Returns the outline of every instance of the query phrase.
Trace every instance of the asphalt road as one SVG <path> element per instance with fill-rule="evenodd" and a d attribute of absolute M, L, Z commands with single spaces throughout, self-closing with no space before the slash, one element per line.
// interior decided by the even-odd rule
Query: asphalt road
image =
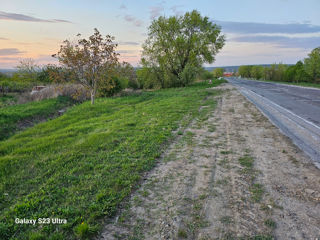
<path fill-rule="evenodd" d="M 226 79 L 232 84 L 237 87 L 242 94 L 259 108 L 270 120 L 302 150 L 311 157 L 317 167 L 320 168 L 320 89 L 309 88 L 257 81 L 241 79 L 231 77 Z"/>

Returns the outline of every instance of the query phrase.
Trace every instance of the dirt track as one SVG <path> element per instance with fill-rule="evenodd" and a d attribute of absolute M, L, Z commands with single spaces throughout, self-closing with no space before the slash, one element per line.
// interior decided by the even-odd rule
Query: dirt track
<path fill-rule="evenodd" d="M 313 239 L 320 238 L 320 172 L 303 153 L 299 150 L 250 103 L 237 91 L 231 85 L 227 84 L 219 88 L 224 91 L 216 99 L 218 103 L 216 109 L 211 111 L 208 120 L 204 122 L 199 122 L 195 120 L 178 140 L 172 144 L 159 163 L 147 176 L 139 189 L 131 197 L 126 208 L 121 211 L 118 216 L 108 223 L 102 231 L 101 239 L 234 239 L 266 236 L 260 239 Z"/>

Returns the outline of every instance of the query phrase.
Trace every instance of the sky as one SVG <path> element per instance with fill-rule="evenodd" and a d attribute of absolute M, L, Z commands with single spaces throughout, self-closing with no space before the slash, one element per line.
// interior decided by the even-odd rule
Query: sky
<path fill-rule="evenodd" d="M 313 49 L 320 46 L 320 0 L 314 0 L 223 0 L 134 0 L 0 0 L 0 68 L 13 68 L 18 65 L 20 61 L 26 58 L 33 58 L 38 65 L 58 62 L 50 56 L 58 51 L 64 39 L 75 40 L 78 33 L 85 37 L 92 35 L 95 27 L 104 35 L 110 34 L 115 37 L 115 41 L 119 44 L 117 49 L 120 54 L 120 60 L 129 62 L 135 66 L 139 65 L 142 50 L 141 46 L 147 37 L 148 27 L 154 19 L 160 16 L 180 15 L 195 9 L 222 28 L 222 32 L 226 37 L 226 44 L 216 57 L 215 62 L 205 66 L 230 66 L 234 65 L 282 63 L 293 64 L 307 57 L 308 53 Z"/>

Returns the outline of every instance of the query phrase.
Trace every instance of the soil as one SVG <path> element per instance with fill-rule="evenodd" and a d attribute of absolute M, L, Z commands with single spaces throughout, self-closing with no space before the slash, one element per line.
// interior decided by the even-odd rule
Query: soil
<path fill-rule="evenodd" d="M 107 222 L 99 239 L 240 239 L 315 239 L 320 238 L 320 170 L 313 165 L 311 160 L 261 114 L 254 105 L 249 102 L 234 88 L 229 83 L 215 89 L 219 89 L 223 92 L 214 98 L 218 106 L 210 111 L 207 121 L 194 120 L 191 124 L 176 141 L 172 143 L 155 168 L 148 173 L 140 187 L 130 198 L 118 215 Z"/>

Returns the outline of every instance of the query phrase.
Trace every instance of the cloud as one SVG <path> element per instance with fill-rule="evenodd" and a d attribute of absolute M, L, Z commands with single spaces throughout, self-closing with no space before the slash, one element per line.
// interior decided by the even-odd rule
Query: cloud
<path fill-rule="evenodd" d="M 0 12 L 0 20 L 6 20 L 19 21 L 36 22 L 40 22 L 57 23 L 71 23 L 71 22 L 67 20 L 57 19 L 42 19 L 26 15 L 22 14 L 13 13 L 9 13 L 1 11 Z"/>
<path fill-rule="evenodd" d="M 4 61 L 2 60 L 8 61 L 12 61 L 16 62 L 22 58 L 16 57 L 4 57 L 0 56 L 0 60 Z"/>
<path fill-rule="evenodd" d="M 115 52 L 122 54 L 134 53 L 138 51 L 136 50 L 118 50 Z"/>
<path fill-rule="evenodd" d="M 0 37 L 0 40 L 10 40 L 8 38 Z"/>
<path fill-rule="evenodd" d="M 121 4 L 120 7 L 120 9 L 127 9 L 127 7 L 123 4 Z"/>
<path fill-rule="evenodd" d="M 121 41 L 117 43 L 120 45 L 128 45 L 137 46 L 141 44 L 139 42 L 127 41 Z"/>
<path fill-rule="evenodd" d="M 4 49 L 0 49 L 0 56 L 5 56 L 14 55 L 18 55 L 22 53 L 23 53 L 25 52 L 18 50 L 20 49 L 14 48 L 2 48 Z"/>
<path fill-rule="evenodd" d="M 258 43 L 256 42 L 263 43 L 272 43 L 277 45 L 283 48 L 315 48 L 320 46 L 320 37 L 297 37 L 291 38 L 293 37 L 277 36 L 262 36 L 264 35 L 256 36 L 252 36 L 248 35 L 250 36 L 242 36 L 231 38 L 230 41 L 239 42 Z"/>
<path fill-rule="evenodd" d="M 221 26 L 223 31 L 225 32 L 234 33 L 251 34 L 258 33 L 286 33 L 290 34 L 299 33 L 311 33 L 320 32 L 320 26 L 313 25 L 309 23 L 300 23 L 278 24 L 261 23 L 249 22 L 242 22 L 220 21 L 212 21 L 215 23 Z"/>
<path fill-rule="evenodd" d="M 162 6 L 153 6 L 151 7 L 150 8 L 150 12 L 149 10 L 150 14 L 150 18 L 153 19 L 159 17 L 164 10 L 164 7 Z"/>
<path fill-rule="evenodd" d="M 125 15 L 124 18 L 127 22 L 132 22 L 135 26 L 139 27 L 142 26 L 143 22 L 135 17 L 130 15 Z"/>

